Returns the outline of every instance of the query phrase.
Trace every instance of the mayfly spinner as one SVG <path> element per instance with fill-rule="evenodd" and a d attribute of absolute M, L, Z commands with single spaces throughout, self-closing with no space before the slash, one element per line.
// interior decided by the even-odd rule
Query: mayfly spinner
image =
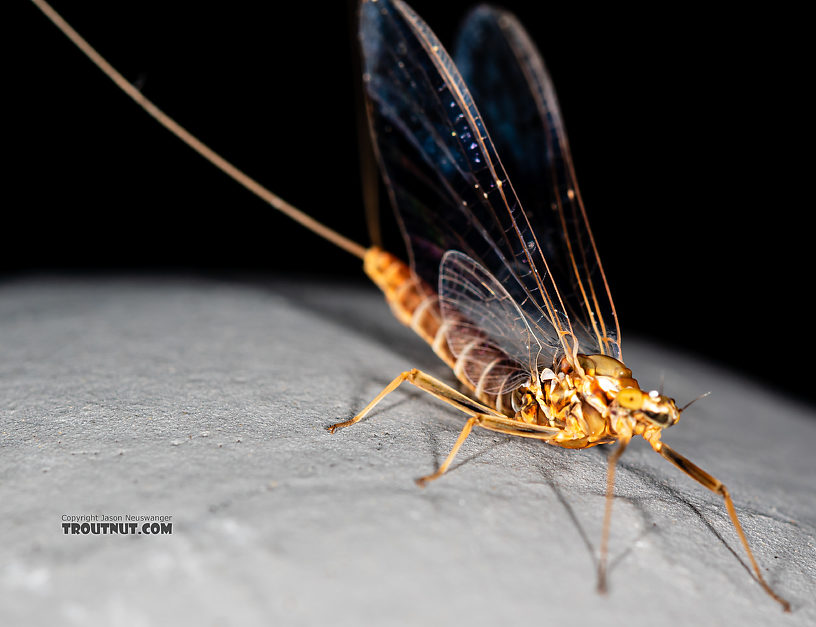
<path fill-rule="evenodd" d="M 598 573 L 599 590 L 606 588 L 607 549 L 616 463 L 633 436 L 642 436 L 656 452 L 709 490 L 721 496 L 760 586 L 787 611 L 790 605 L 766 583 L 741 526 L 727 486 L 663 443 L 662 430 L 675 424 L 684 410 L 663 393 L 642 390 L 622 360 L 618 319 L 575 178 L 571 156 L 554 91 L 542 59 L 518 20 L 506 11 L 481 6 L 467 15 L 452 59 L 425 23 L 401 0 L 363 0 L 359 13 L 367 110 L 377 158 L 408 249 L 409 264 L 377 247 L 364 248 L 313 220 L 255 182 L 198 141 L 143 96 L 82 39 L 44 0 L 31 0 L 116 83 L 154 117 L 209 160 L 278 209 L 363 260 L 365 273 L 381 288 L 397 318 L 418 333 L 451 368 L 470 396 L 416 369 L 401 373 L 355 417 L 329 427 L 330 432 L 357 423 L 405 380 L 462 411 L 468 419 L 448 456 L 436 472 L 417 480 L 421 486 L 443 475 L 474 426 L 575 449 L 618 442 L 608 459 L 607 495 Z"/>

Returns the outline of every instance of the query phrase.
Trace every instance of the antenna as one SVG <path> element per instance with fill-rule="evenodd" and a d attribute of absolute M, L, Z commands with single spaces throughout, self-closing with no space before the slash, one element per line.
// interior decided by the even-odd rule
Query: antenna
<path fill-rule="evenodd" d="M 697 401 L 701 399 L 710 395 L 712 391 L 707 391 L 694 399 L 678 410 L 681 414 L 684 411 L 691 405 Z"/>

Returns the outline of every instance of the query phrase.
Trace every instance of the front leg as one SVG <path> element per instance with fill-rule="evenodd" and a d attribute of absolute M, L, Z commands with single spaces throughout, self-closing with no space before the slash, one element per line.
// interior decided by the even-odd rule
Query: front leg
<path fill-rule="evenodd" d="M 748 556 L 758 581 L 765 591 L 775 600 L 782 605 L 785 612 L 790 612 L 790 605 L 787 601 L 776 594 L 767 583 L 762 575 L 757 562 L 751 550 L 741 525 L 738 519 L 735 507 L 726 486 L 719 480 L 700 468 L 689 460 L 658 440 L 651 440 L 650 443 L 654 450 L 693 479 L 708 489 L 722 496 L 728 513 L 733 525 Z"/>

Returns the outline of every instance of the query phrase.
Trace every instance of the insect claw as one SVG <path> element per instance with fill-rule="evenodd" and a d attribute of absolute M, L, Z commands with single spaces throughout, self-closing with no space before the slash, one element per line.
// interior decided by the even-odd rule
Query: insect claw
<path fill-rule="evenodd" d="M 422 488 L 426 487 L 429 480 L 427 477 L 422 477 L 415 479 L 415 483 L 420 487 Z"/>

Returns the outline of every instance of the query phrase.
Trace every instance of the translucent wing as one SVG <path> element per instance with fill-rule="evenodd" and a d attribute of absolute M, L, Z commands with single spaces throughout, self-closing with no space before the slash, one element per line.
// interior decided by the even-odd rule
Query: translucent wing
<path fill-rule="evenodd" d="M 499 394 L 512 390 L 526 382 L 531 376 L 529 365 L 538 363 L 541 355 L 550 356 L 558 350 L 558 337 L 554 335 L 542 338 L 534 332 L 525 314 L 496 278 L 474 260 L 459 251 L 447 251 L 440 266 L 439 297 L 443 315 L 448 326 L 449 345 L 453 353 L 459 356 L 467 377 L 478 390 L 493 394 Z M 542 344 L 543 338 L 549 343 Z M 539 366 L 550 366 L 546 363 Z"/>
<path fill-rule="evenodd" d="M 619 357 L 619 329 L 615 310 L 578 190 L 568 143 L 555 92 L 542 58 L 522 26 L 512 13 L 480 5 L 464 19 L 455 48 L 455 61 L 478 106 L 502 162 L 517 192 L 563 298 L 581 351 Z"/>
<path fill-rule="evenodd" d="M 374 0 L 362 4 L 360 33 L 364 59 L 364 78 L 370 103 L 370 118 L 379 158 L 392 200 L 398 211 L 414 270 L 429 283 L 437 284 L 442 257 L 448 249 L 461 251 L 494 277 L 521 311 L 538 345 L 553 348 L 546 357 L 550 362 L 558 352 L 573 355 L 572 330 L 565 306 L 550 275 L 544 256 L 461 76 L 435 36 L 413 11 L 399 0 Z M 474 325 L 487 324 L 484 319 L 470 319 Z M 539 364 L 527 364 L 531 370 Z"/>

